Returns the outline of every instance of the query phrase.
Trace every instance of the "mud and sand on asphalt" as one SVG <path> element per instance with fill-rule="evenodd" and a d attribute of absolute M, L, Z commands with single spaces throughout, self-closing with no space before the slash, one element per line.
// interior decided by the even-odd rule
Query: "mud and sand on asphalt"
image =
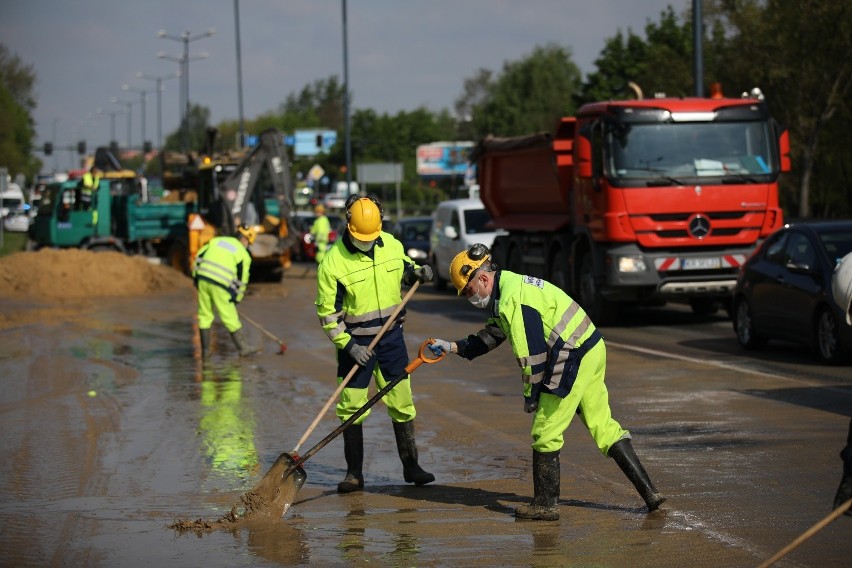
<path fill-rule="evenodd" d="M 306 463 L 308 478 L 284 520 L 244 514 L 241 497 L 252 490 L 282 452 L 290 450 L 334 389 L 334 350 L 317 323 L 313 305 L 316 284 L 308 265 L 297 265 L 280 284 L 255 284 L 239 309 L 288 342 L 287 354 L 254 330 L 250 340 L 265 343 L 265 352 L 249 360 L 238 359 L 225 329 L 215 326 L 212 365 L 200 365 L 193 288 L 188 278 L 139 258 L 75 251 L 44 251 L 0 259 L 0 566 L 292 566 L 369 564 L 393 566 L 755 566 L 822 516 L 839 477 L 837 451 L 849 419 L 746 394 L 788 387 L 784 381 L 681 361 L 673 365 L 647 354 L 610 348 L 608 380 L 614 414 L 634 435 L 634 447 L 659 488 L 670 500 L 651 515 L 616 465 L 598 453 L 579 419 L 569 428 L 563 448 L 559 522 L 516 522 L 511 511 L 532 497 L 529 415 L 524 413 L 516 365 L 507 347 L 472 363 L 453 357 L 413 376 L 421 466 L 436 475 L 436 482 L 420 488 L 405 484 L 386 407 L 378 404 L 365 422 L 365 490 L 341 496 L 334 489 L 346 471 L 341 440 L 335 440 Z M 412 299 L 405 325 L 410 352 L 429 336 L 457 338 L 476 330 L 483 316 L 453 294 L 436 292 L 430 285 Z M 850 546 L 838 521 L 791 557 L 793 566 L 840 565 Z M 309 445 L 340 424 L 330 411 Z M 169 529 L 182 522 L 191 530 Z"/>

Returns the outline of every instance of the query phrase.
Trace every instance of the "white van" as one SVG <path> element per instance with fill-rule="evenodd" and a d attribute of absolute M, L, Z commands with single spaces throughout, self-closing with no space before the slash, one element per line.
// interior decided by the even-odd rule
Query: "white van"
<path fill-rule="evenodd" d="M 25 203 L 24 194 L 18 185 L 14 183 L 8 183 L 7 190 L 0 193 L 0 217 L 6 217 L 9 213 L 18 211 L 22 209 Z"/>
<path fill-rule="evenodd" d="M 431 238 L 431 263 L 435 272 L 435 284 L 438 289 L 445 289 L 450 281 L 449 266 L 456 254 L 469 248 L 472 244 L 481 243 L 491 248 L 494 238 L 503 231 L 494 232 L 485 226 L 492 219 L 479 198 L 450 200 L 439 203 L 432 215 L 433 223 Z"/>

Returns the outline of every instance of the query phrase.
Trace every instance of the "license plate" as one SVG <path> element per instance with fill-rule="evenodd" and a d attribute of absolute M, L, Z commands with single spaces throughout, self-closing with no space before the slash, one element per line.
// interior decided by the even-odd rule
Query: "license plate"
<path fill-rule="evenodd" d="M 682 259 L 682 270 L 694 270 L 717 269 L 721 268 L 721 259 L 718 257 L 710 257 L 708 258 L 688 258 Z"/>

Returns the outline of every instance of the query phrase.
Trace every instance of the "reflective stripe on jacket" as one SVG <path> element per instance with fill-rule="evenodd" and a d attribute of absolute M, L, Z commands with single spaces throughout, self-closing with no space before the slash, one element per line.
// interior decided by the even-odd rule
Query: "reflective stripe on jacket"
<path fill-rule="evenodd" d="M 539 392 L 547 392 L 564 398 L 571 391 L 582 356 L 602 338 L 596 328 L 580 305 L 558 287 L 537 277 L 526 276 L 503 270 L 495 274 L 492 311 L 484 329 L 469 339 L 481 341 L 484 345 L 470 347 L 469 359 L 494 349 L 508 337 L 523 375 L 523 382 L 532 386 L 533 399 L 537 400 Z"/>
<path fill-rule="evenodd" d="M 248 282 L 251 262 L 251 255 L 237 238 L 228 236 L 215 237 L 206 243 L 197 253 L 193 274 L 194 280 L 206 280 L 228 290 L 237 303 L 243 299 Z"/>
<path fill-rule="evenodd" d="M 354 336 L 375 336 L 401 301 L 401 282 L 406 265 L 415 263 L 404 253 L 402 244 L 390 234 L 382 232 L 369 253 L 363 253 L 352 246 L 348 233 L 333 245 L 318 268 L 316 308 L 321 325 L 328 336 L 339 349 L 343 349 Z M 404 309 L 397 318 L 397 324 L 404 320 Z"/>

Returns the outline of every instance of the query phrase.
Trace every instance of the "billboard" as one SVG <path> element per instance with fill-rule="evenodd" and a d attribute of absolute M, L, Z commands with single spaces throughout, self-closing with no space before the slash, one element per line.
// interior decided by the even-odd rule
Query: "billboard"
<path fill-rule="evenodd" d="M 337 132 L 333 130 L 317 129 L 310 129 L 308 130 L 296 130 L 294 138 L 294 152 L 295 156 L 314 156 L 323 153 L 328 153 L 335 144 L 337 139 Z"/>
<path fill-rule="evenodd" d="M 435 142 L 417 147 L 416 165 L 418 175 L 434 177 L 455 175 L 462 176 L 468 175 L 470 153 L 474 146 L 474 142 L 466 141 L 455 141 L 453 142 Z"/>

